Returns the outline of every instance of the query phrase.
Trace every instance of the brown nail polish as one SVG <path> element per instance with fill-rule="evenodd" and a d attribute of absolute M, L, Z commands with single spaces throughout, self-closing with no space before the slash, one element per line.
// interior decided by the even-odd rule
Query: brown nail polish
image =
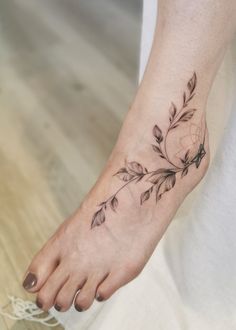
<path fill-rule="evenodd" d="M 36 304 L 39 309 L 42 309 L 43 306 L 41 302 L 37 299 L 36 300 Z"/>
<path fill-rule="evenodd" d="M 60 305 L 56 304 L 55 303 L 54 307 L 56 310 L 60 312 L 62 308 L 61 307 Z"/>
<path fill-rule="evenodd" d="M 104 300 L 98 293 L 96 296 L 96 300 L 100 302 Z"/>
<path fill-rule="evenodd" d="M 23 283 L 23 287 L 27 290 L 29 290 L 34 287 L 37 283 L 37 279 L 36 275 L 32 273 L 28 273 Z"/>
<path fill-rule="evenodd" d="M 84 310 L 77 304 L 75 304 L 75 308 L 78 312 L 82 312 Z"/>

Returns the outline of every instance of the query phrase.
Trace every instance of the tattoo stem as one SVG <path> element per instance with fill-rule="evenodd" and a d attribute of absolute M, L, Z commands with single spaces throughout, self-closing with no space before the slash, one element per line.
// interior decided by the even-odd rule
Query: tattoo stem
<path fill-rule="evenodd" d="M 129 184 L 134 181 L 138 179 L 138 177 L 136 177 L 127 182 L 122 186 L 111 196 L 106 200 L 104 201 L 104 205 L 115 197 L 116 197 L 117 194 L 124 188 Z"/>

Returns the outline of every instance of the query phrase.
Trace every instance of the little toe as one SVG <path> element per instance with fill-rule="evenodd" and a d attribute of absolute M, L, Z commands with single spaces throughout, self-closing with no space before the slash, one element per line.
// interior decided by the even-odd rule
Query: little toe
<path fill-rule="evenodd" d="M 60 264 L 56 269 L 50 276 L 46 282 L 40 290 L 37 295 L 36 303 L 38 307 L 46 311 L 47 311 L 54 305 L 56 296 L 60 290 L 69 278 L 69 275 L 66 269 L 63 264 Z"/>
<path fill-rule="evenodd" d="M 74 304 L 76 310 L 80 312 L 83 311 L 87 310 L 92 304 L 94 300 L 96 292 L 96 290 L 99 284 L 103 280 L 105 276 L 104 275 L 99 277 L 97 276 L 92 276 L 89 278 L 87 280 L 83 287 L 76 297 Z"/>
<path fill-rule="evenodd" d="M 22 286 L 23 284 L 24 289 L 30 292 L 34 293 L 39 291 L 42 287 L 48 278 L 56 268 L 59 262 L 59 260 L 58 255 L 57 255 L 52 251 L 48 251 L 48 253 L 47 254 L 43 252 L 40 251 L 33 259 L 25 275 L 24 280 Z"/>
<path fill-rule="evenodd" d="M 69 278 L 59 292 L 55 300 L 55 304 L 54 307 L 57 311 L 64 312 L 68 310 L 71 306 L 76 295 L 77 291 L 81 289 L 86 281 L 86 277 L 83 274 L 79 275 L 75 278 Z"/>

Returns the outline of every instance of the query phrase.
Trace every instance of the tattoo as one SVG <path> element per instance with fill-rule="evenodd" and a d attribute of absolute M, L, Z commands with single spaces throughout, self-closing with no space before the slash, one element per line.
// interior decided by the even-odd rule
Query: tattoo
<path fill-rule="evenodd" d="M 174 130 L 181 125 L 191 120 L 195 113 L 196 109 L 189 107 L 189 102 L 194 98 L 197 81 L 196 73 L 194 72 L 192 78 L 188 81 L 186 90 L 183 95 L 182 107 L 178 110 L 175 104 L 172 101 L 169 111 L 169 125 L 164 135 L 158 124 L 153 127 L 152 133 L 155 140 L 155 144 L 152 144 L 152 150 L 156 153 L 158 157 L 162 158 L 167 164 L 166 168 L 161 168 L 151 171 L 136 161 L 126 162 L 124 167 L 120 168 L 114 175 L 125 183 L 114 193 L 114 194 L 97 206 L 100 208 L 94 213 L 91 224 L 91 228 L 98 226 L 105 222 L 107 209 L 116 212 L 119 204 L 118 196 L 119 192 L 129 185 L 144 180 L 150 183 L 150 188 L 142 193 L 140 197 L 140 206 L 154 194 L 155 196 L 156 203 L 160 200 L 165 193 L 169 191 L 175 186 L 177 173 L 180 173 L 180 177 L 182 178 L 188 174 L 189 168 L 191 166 L 199 167 L 202 160 L 206 153 L 204 143 L 205 145 L 205 137 L 206 127 L 205 123 L 203 129 L 194 124 L 190 124 L 196 126 L 198 131 L 194 135 L 194 142 L 191 133 L 192 143 L 197 149 L 193 150 L 188 145 L 187 152 L 185 146 L 184 155 L 180 150 L 181 156 L 178 158 L 180 165 L 175 163 L 169 156 L 167 149 L 168 135 Z"/>

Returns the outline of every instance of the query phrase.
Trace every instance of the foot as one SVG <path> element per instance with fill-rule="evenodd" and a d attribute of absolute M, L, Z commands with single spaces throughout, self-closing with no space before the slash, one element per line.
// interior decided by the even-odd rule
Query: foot
<path fill-rule="evenodd" d="M 63 312 L 69 309 L 74 301 L 75 308 L 79 311 L 88 310 L 95 298 L 99 301 L 106 300 L 118 289 L 133 279 L 140 273 L 150 257 L 174 215 L 187 194 L 192 190 L 205 174 L 209 161 L 208 138 L 204 112 L 200 101 L 196 100 L 197 78 L 195 72 L 189 81 L 173 93 L 176 104 L 170 102 L 172 98 L 171 94 L 167 93 L 165 99 L 170 101 L 156 101 L 160 110 L 156 111 L 157 106 L 147 106 L 144 111 L 143 106 L 134 105 L 129 112 L 122 129 L 117 143 L 103 173 L 76 213 L 64 222 L 33 259 L 27 271 L 23 285 L 25 289 L 33 293 L 37 293 L 37 303 L 40 308 L 47 310 L 54 306 L 59 311 Z"/>

